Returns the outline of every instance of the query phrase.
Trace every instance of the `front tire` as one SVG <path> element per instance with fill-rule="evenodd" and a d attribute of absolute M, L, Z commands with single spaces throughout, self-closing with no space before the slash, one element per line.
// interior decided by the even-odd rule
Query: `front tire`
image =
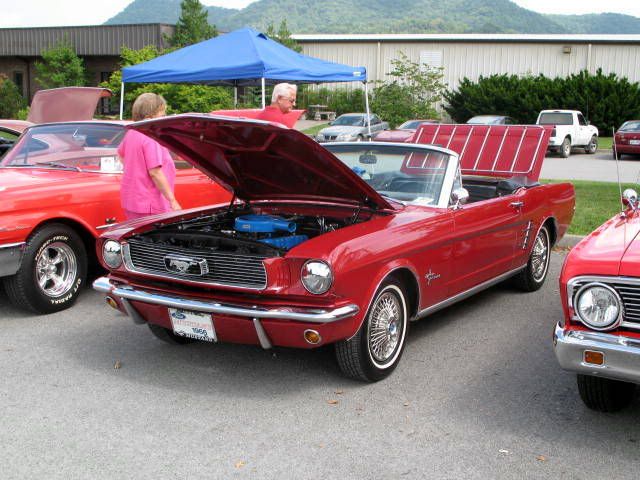
<path fill-rule="evenodd" d="M 569 138 L 570 137 L 565 137 L 560 148 L 560 154 L 562 158 L 567 158 L 570 156 L 571 150 L 571 142 Z"/>
<path fill-rule="evenodd" d="M 618 411 L 630 404 L 635 394 L 636 384 L 589 375 L 579 375 L 577 377 L 578 390 L 581 398 L 587 407 L 593 410 L 604 412 L 613 412 Z"/>
<path fill-rule="evenodd" d="M 354 337 L 335 344 L 337 362 L 345 375 L 352 378 L 368 382 L 373 382 L 381 380 L 389 375 L 397 366 L 403 353 L 408 325 L 408 310 L 405 290 L 400 282 L 395 279 L 388 279 L 380 287 L 376 293 L 362 325 Z"/>
<path fill-rule="evenodd" d="M 589 143 L 585 148 L 585 152 L 588 154 L 595 154 L 597 150 L 598 142 L 598 137 L 595 135 L 593 135 Z"/>
<path fill-rule="evenodd" d="M 547 276 L 550 259 L 550 236 L 547 226 L 542 226 L 539 231 L 534 241 L 531 253 L 526 267 L 514 277 L 515 284 L 520 289 L 527 292 L 535 291 L 541 288 Z"/>
<path fill-rule="evenodd" d="M 49 224 L 35 231 L 27 241 L 20 268 L 16 274 L 3 280 L 9 300 L 16 306 L 25 308 L 36 313 L 45 314 L 57 312 L 70 307 L 76 300 L 86 279 L 87 271 L 87 254 L 82 240 L 74 230 L 64 224 Z"/>

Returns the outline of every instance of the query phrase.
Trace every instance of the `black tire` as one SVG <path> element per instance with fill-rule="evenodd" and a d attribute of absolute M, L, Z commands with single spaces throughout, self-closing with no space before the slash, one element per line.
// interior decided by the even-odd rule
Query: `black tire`
<path fill-rule="evenodd" d="M 595 154 L 597 150 L 598 142 L 598 137 L 595 135 L 593 135 L 589 143 L 585 147 L 585 153 L 590 154 Z"/>
<path fill-rule="evenodd" d="M 408 310 L 405 290 L 402 285 L 397 279 L 388 278 L 380 287 L 376 293 L 362 325 L 354 337 L 336 343 L 335 348 L 337 361 L 343 373 L 349 377 L 368 382 L 373 382 L 381 380 L 391 374 L 398 364 L 403 353 L 408 327 Z M 388 318 L 384 318 L 390 311 L 394 311 L 398 314 L 394 322 L 389 323 Z M 381 320 L 387 325 L 380 325 Z"/>
<path fill-rule="evenodd" d="M 629 405 L 635 396 L 636 384 L 589 375 L 582 375 L 578 374 L 577 377 L 578 390 L 581 398 L 587 407 L 593 410 L 604 412 L 613 412 L 618 411 Z"/>
<path fill-rule="evenodd" d="M 533 242 L 530 256 L 526 267 L 514 277 L 514 282 L 517 288 L 527 292 L 531 292 L 540 289 L 544 282 L 548 273 L 550 258 L 550 253 L 551 245 L 549 232 L 547 227 L 543 225 L 540 229 Z"/>
<path fill-rule="evenodd" d="M 45 314 L 57 312 L 70 307 L 77 299 L 86 280 L 87 270 L 87 254 L 82 239 L 72 228 L 62 224 L 49 224 L 33 232 L 27 241 L 19 271 L 14 275 L 3 280 L 9 300 L 16 306 L 25 308 L 36 313 Z"/>
<path fill-rule="evenodd" d="M 356 137 L 356 141 L 359 142 L 360 142 L 364 141 L 364 137 L 363 135 L 359 135 Z"/>
<path fill-rule="evenodd" d="M 194 342 L 194 340 L 190 338 L 181 336 L 175 334 L 170 330 L 166 328 L 154 324 L 148 323 L 148 326 L 154 336 L 166 343 L 174 345 L 182 345 L 189 344 Z"/>
<path fill-rule="evenodd" d="M 571 150 L 571 142 L 569 138 L 570 137 L 565 137 L 559 149 L 559 152 L 562 158 L 567 158 L 570 156 Z"/>

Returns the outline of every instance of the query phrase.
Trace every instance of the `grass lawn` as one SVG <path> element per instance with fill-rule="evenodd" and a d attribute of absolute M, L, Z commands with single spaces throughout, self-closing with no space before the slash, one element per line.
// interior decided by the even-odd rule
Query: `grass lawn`
<path fill-rule="evenodd" d="M 607 150 L 611 151 L 612 147 L 612 137 L 599 137 L 598 140 L 598 150 Z"/>
<path fill-rule="evenodd" d="M 621 210 L 620 195 L 620 191 L 617 183 L 570 180 L 541 180 L 542 183 L 555 183 L 568 182 L 574 184 L 576 192 L 576 208 L 573 220 L 568 232 L 569 234 L 586 235 L 592 231 Z M 637 185 L 633 184 L 623 184 L 621 189 L 630 188 L 638 189 Z"/>
<path fill-rule="evenodd" d="M 302 133 L 315 136 L 320 130 L 329 126 L 328 122 L 323 124 L 320 124 L 310 128 L 303 130 Z"/>

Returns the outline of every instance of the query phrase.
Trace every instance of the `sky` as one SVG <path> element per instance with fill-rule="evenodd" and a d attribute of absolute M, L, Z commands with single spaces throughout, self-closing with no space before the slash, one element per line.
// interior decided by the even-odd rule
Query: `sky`
<path fill-rule="evenodd" d="M 0 28 L 51 26 L 92 25 L 101 24 L 125 8 L 133 0 L 0 0 Z M 623 13 L 640 17 L 640 0 L 562 0 L 514 0 L 516 4 L 528 9 L 543 13 L 576 14 L 610 12 Z M 230 8 L 242 8 L 256 0 L 200 0 L 205 5 L 215 5 Z"/>

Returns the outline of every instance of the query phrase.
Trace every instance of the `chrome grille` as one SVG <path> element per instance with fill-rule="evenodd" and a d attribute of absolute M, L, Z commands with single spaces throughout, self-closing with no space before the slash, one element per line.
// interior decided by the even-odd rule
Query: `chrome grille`
<path fill-rule="evenodd" d="M 125 246 L 123 250 L 126 266 L 129 271 L 179 279 L 195 283 L 231 286 L 255 289 L 264 289 L 267 283 L 266 271 L 262 260 L 267 256 L 229 254 L 154 244 L 137 240 L 130 240 Z M 199 276 L 189 272 L 182 274 L 169 271 L 165 265 L 165 259 L 167 255 L 188 257 L 205 260 L 209 271 Z"/>
<path fill-rule="evenodd" d="M 623 320 L 621 326 L 633 329 L 640 329 L 640 279 L 613 277 L 590 277 L 573 282 L 574 287 L 572 295 L 575 295 L 580 288 L 586 284 L 594 282 L 598 282 L 603 283 L 611 287 L 617 292 L 621 299 L 623 304 Z"/>

